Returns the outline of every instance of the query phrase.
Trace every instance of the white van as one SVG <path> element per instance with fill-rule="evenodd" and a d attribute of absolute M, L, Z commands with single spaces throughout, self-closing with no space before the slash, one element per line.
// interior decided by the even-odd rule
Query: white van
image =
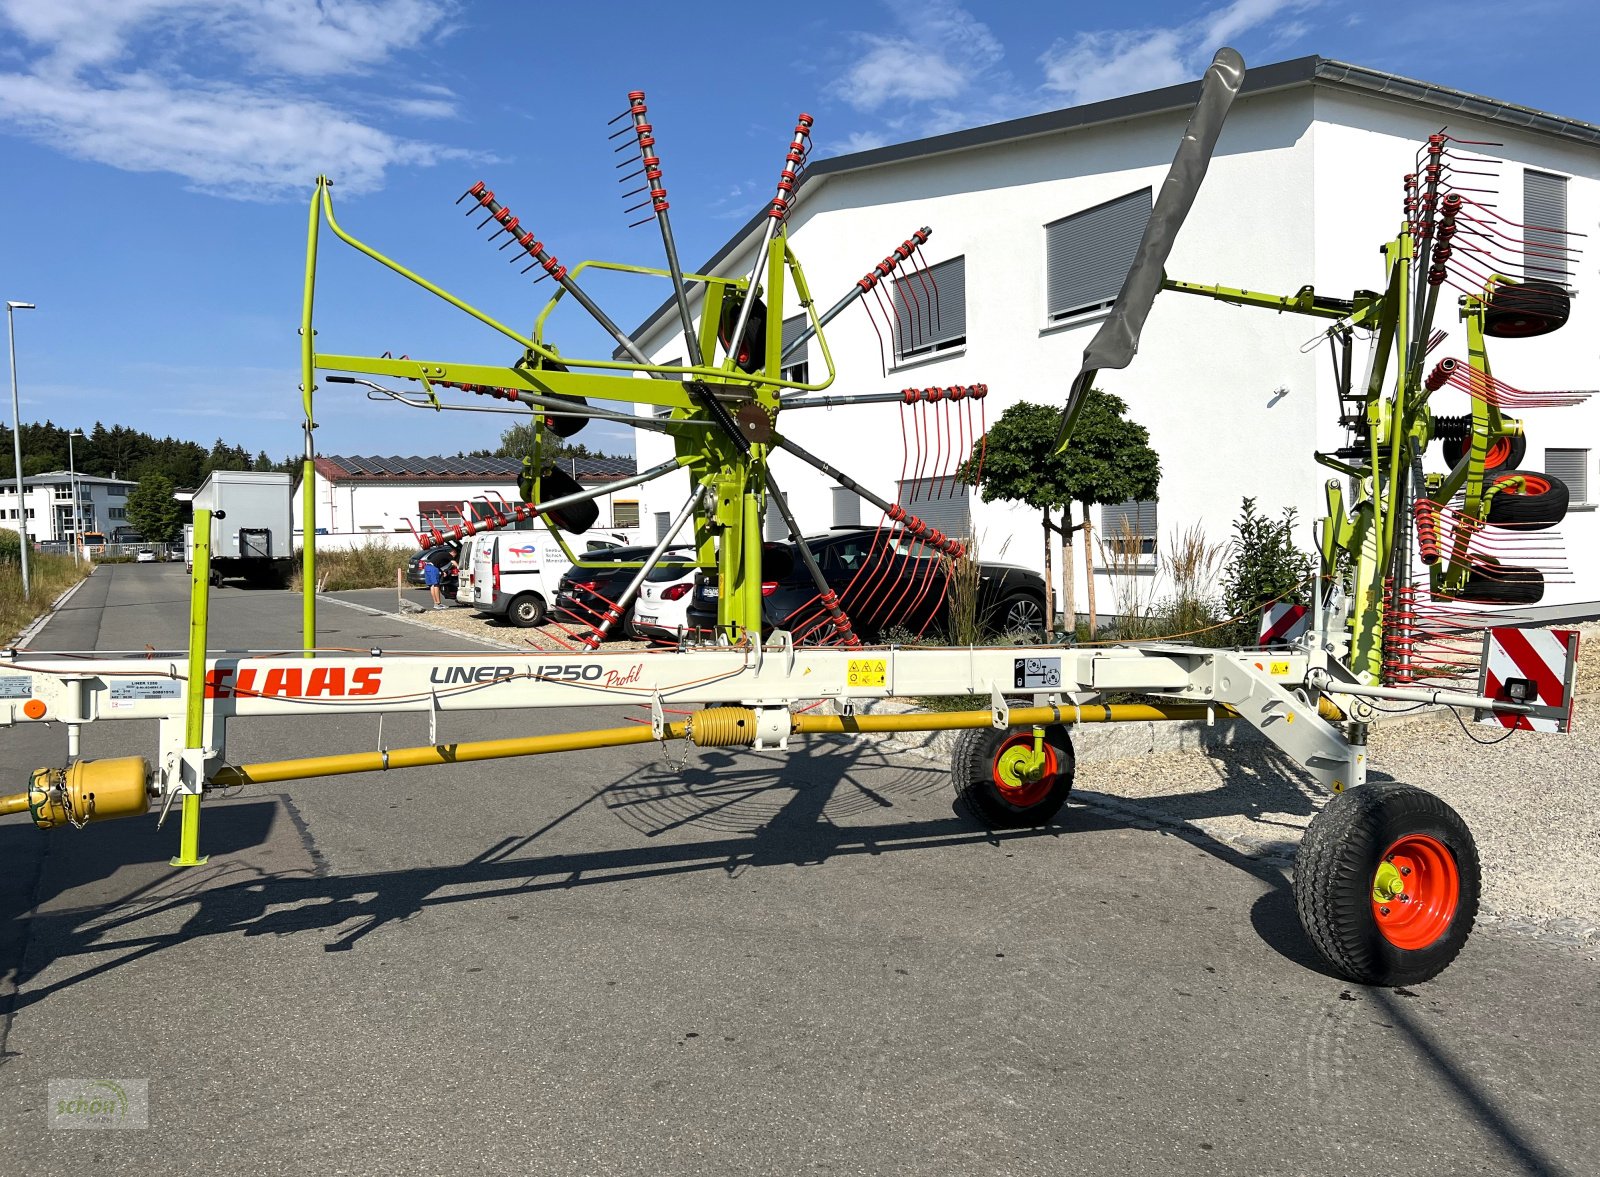
<path fill-rule="evenodd" d="M 558 585 L 570 562 L 552 536 L 543 530 L 488 531 L 466 539 L 458 564 L 460 571 L 456 599 L 487 614 L 502 616 L 516 626 L 529 627 L 540 625 L 546 619 Z"/>

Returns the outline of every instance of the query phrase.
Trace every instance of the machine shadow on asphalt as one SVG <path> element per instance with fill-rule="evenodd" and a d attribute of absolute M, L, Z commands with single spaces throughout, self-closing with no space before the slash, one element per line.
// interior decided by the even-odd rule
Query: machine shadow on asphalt
<path fill-rule="evenodd" d="M 87 978 L 200 936 L 285 934 L 344 929 L 323 946 L 327 952 L 351 951 L 364 937 L 428 908 L 462 902 L 714 871 L 735 877 L 760 868 L 823 865 L 835 858 L 986 844 L 993 846 L 1088 833 L 1152 827 L 1149 817 L 1112 797 L 1089 793 L 1069 804 L 1058 821 L 1038 829 L 982 829 L 950 791 L 949 773 L 866 742 L 812 739 L 805 757 L 706 750 L 685 763 L 654 762 L 609 782 L 530 834 L 502 838 L 465 863 L 358 874 L 331 873 L 289 794 L 208 805 L 207 837 L 213 865 L 199 875 L 162 869 L 171 847 L 151 820 L 114 827 L 93 824 L 80 832 L 69 863 L 57 857 L 33 899 L 35 928 L 28 956 L 29 975 L 41 974 L 55 959 L 123 950 L 128 954 L 76 976 L 15 995 L 18 1009 L 34 1004 Z M 1329 976 L 1298 927 L 1283 867 L 1220 841 L 1185 821 L 1157 826 L 1262 882 L 1268 889 L 1251 914 L 1256 932 L 1269 947 L 1298 965 Z M 547 848 L 555 827 L 598 803 L 645 843 L 580 853 Z M 160 872 L 137 883 L 116 906 L 47 910 L 50 899 L 129 867 Z M 291 823 L 313 866 L 274 872 L 249 863 L 245 852 L 266 842 L 281 822 Z M 1204 795 L 1206 816 L 1287 804 L 1288 796 L 1255 799 L 1263 784 L 1254 771 Z M 950 816 L 929 820 L 892 820 L 897 808 L 943 794 L 950 797 Z M 138 924 L 189 908 L 194 912 L 176 932 L 140 935 Z M 19 825 L 0 828 L 0 856 L 34 831 Z M 1287 775 L 1277 792 L 1300 794 Z M 688 832 L 712 835 L 695 841 L 678 841 Z M 26 919 L 29 913 L 15 909 L 6 918 Z"/>

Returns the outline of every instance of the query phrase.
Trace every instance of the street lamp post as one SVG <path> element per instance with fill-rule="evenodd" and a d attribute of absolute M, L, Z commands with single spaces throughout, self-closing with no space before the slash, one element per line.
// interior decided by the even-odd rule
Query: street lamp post
<path fill-rule="evenodd" d="M 69 451 L 69 473 L 70 491 L 72 498 L 72 512 L 71 516 L 73 556 L 75 564 L 81 560 L 81 523 L 79 507 L 79 498 L 75 472 L 75 460 L 73 448 L 73 439 L 87 436 L 78 430 L 73 430 L 68 433 Z"/>
<path fill-rule="evenodd" d="M 18 528 L 20 543 L 20 562 L 24 600 L 30 599 L 31 595 L 29 564 L 29 550 L 20 436 L 20 413 L 16 369 L 14 334 L 14 311 L 21 309 L 35 309 L 35 304 L 8 300 L 6 305 L 7 311 L 13 417 L 14 470 L 18 505 Z"/>

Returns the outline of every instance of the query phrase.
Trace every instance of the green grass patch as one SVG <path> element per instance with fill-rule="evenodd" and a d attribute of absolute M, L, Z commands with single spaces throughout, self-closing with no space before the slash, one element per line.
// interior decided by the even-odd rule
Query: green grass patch
<path fill-rule="evenodd" d="M 20 562 L 13 558 L 0 559 L 0 630 L 8 643 L 47 611 L 55 599 L 89 573 L 93 565 L 76 563 L 71 556 L 32 552 L 29 560 L 31 599 L 24 600 Z"/>
<path fill-rule="evenodd" d="M 401 570 L 415 549 L 377 541 L 370 541 L 356 548 L 318 552 L 316 558 L 316 575 L 322 591 L 338 591 L 363 588 L 392 587 L 395 583 L 397 570 Z M 303 584 L 300 565 L 301 553 L 295 554 L 295 570 L 289 585 L 298 592 Z"/>

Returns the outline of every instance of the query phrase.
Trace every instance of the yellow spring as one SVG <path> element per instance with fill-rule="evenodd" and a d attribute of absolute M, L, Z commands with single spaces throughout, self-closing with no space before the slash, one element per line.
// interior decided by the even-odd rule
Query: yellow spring
<path fill-rule="evenodd" d="M 693 716 L 688 725 L 689 740 L 697 746 L 706 747 L 747 746 L 754 742 L 756 726 L 755 712 L 749 708 L 729 707 L 705 708 Z"/>

